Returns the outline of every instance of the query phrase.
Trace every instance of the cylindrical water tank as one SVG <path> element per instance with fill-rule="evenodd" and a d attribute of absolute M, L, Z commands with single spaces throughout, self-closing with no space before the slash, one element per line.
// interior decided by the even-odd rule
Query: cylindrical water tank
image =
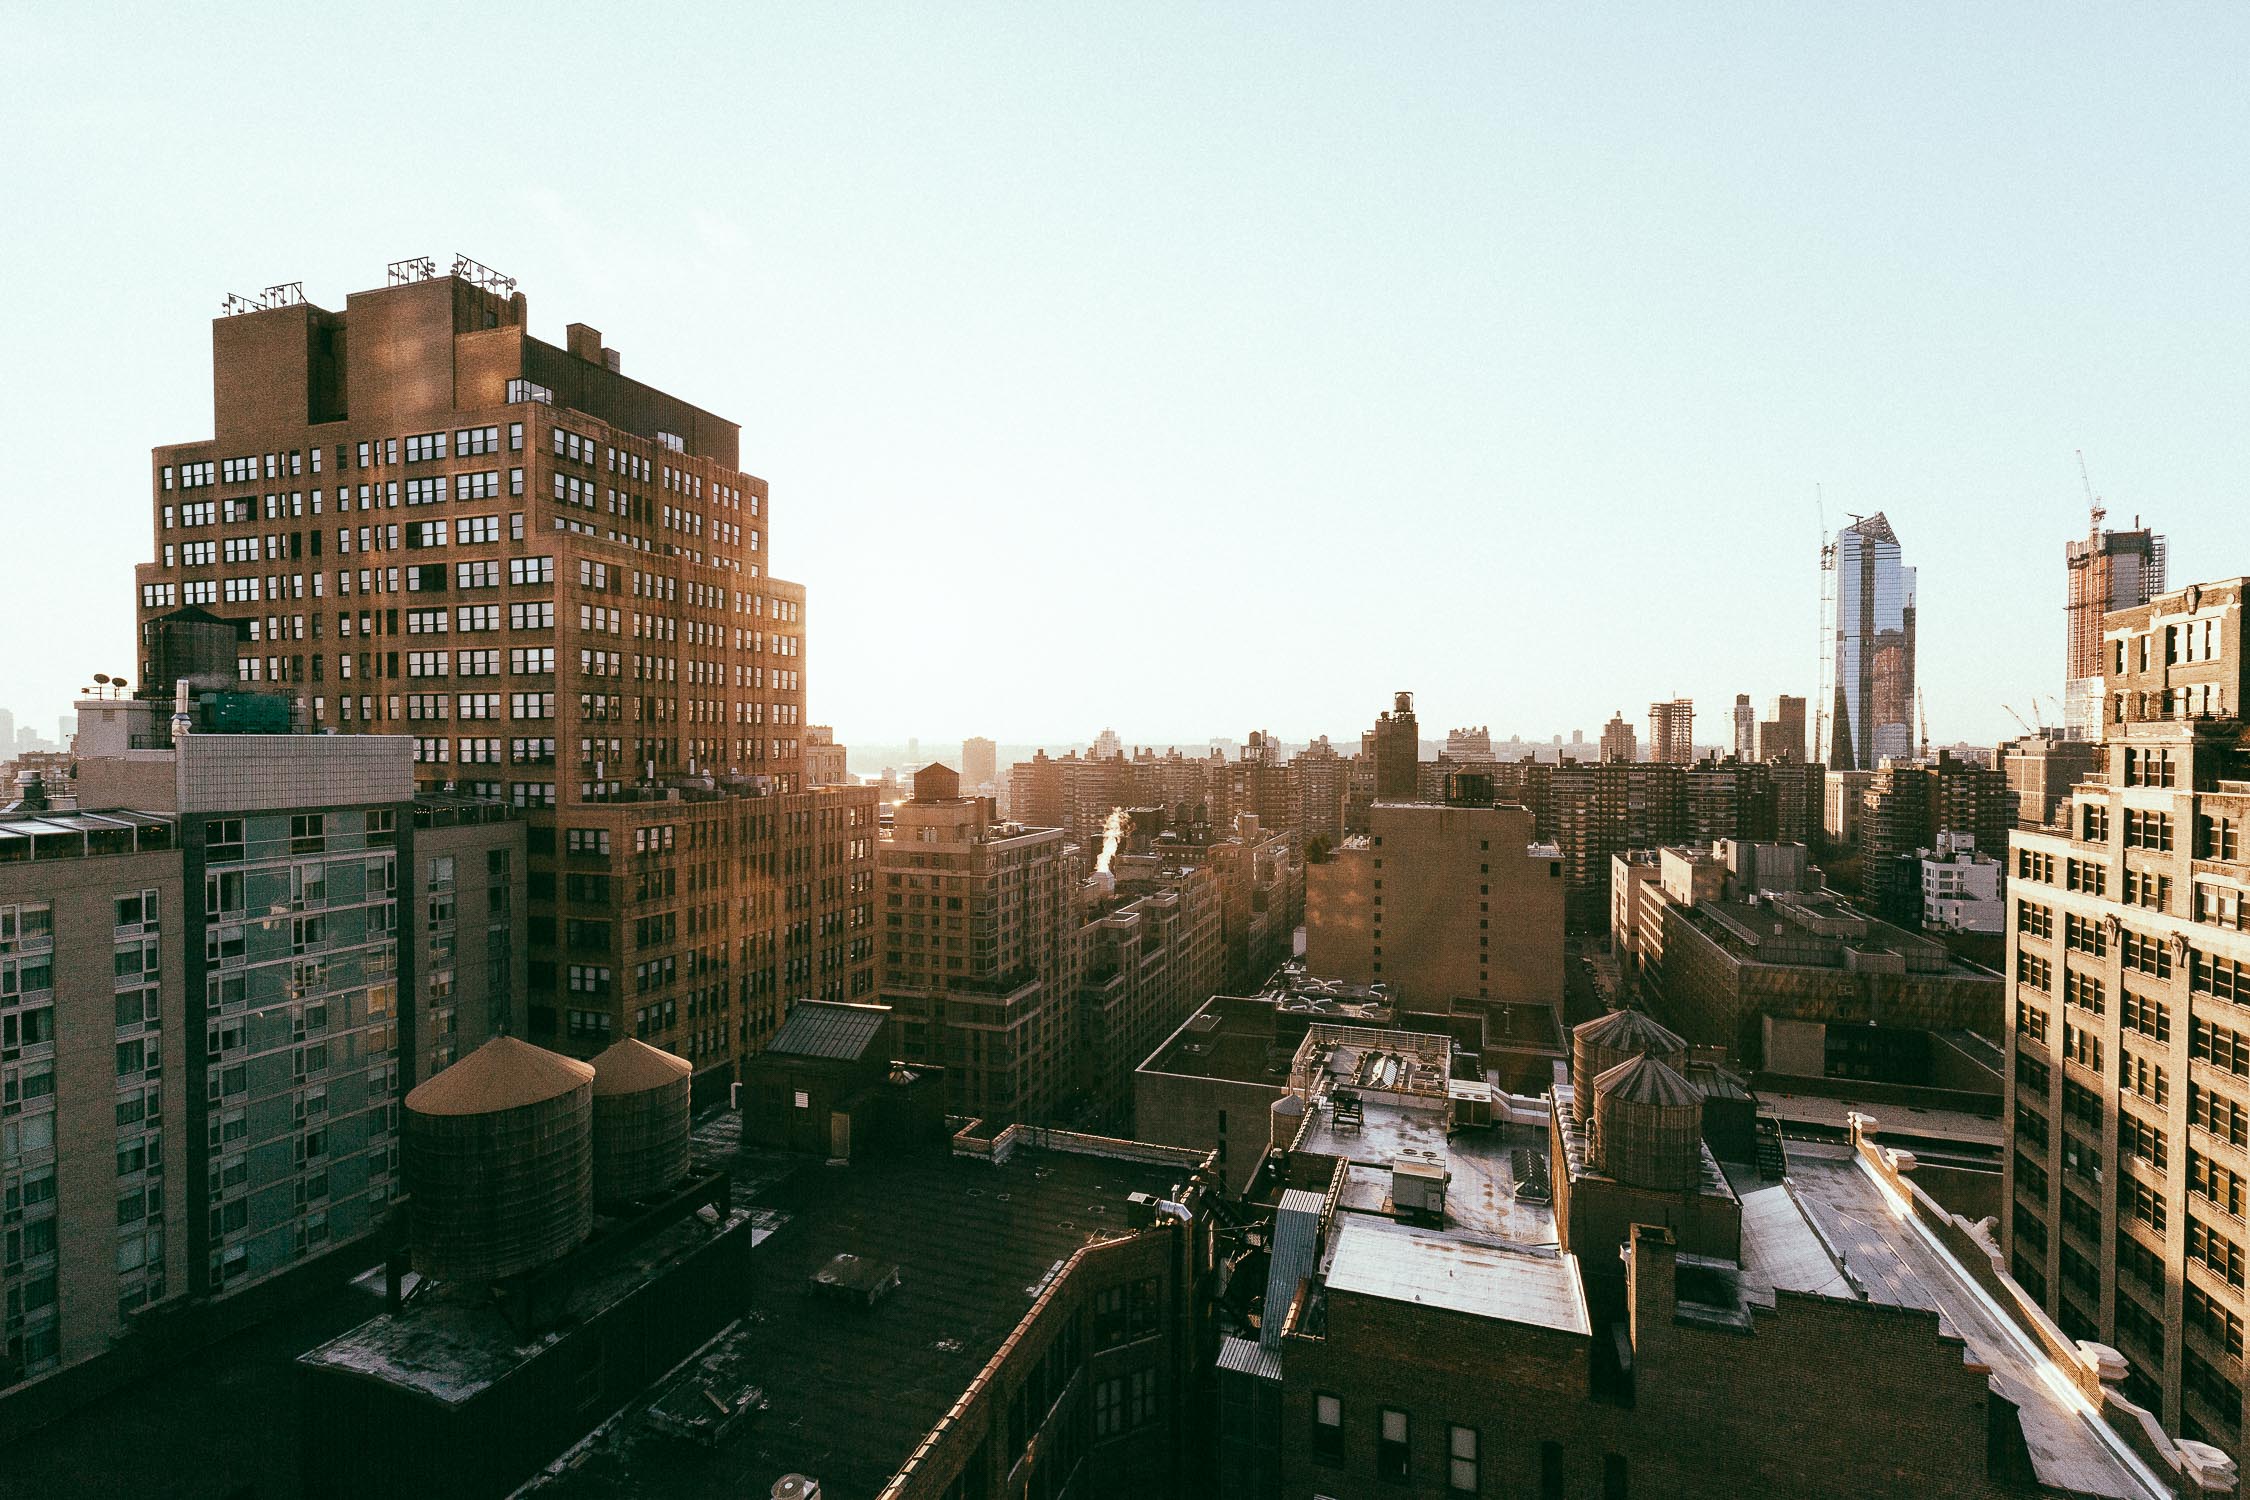
<path fill-rule="evenodd" d="M 1596 1168 L 1623 1183 L 1652 1189 L 1685 1190 L 1694 1188 L 1700 1180 L 1702 1093 L 1676 1069 L 1655 1057 L 1643 1055 L 1618 1064 L 1599 1075 L 1594 1084 L 1592 1154 Z"/>
<path fill-rule="evenodd" d="M 409 1093 L 406 1103 L 404 1169 L 412 1207 L 413 1266 L 427 1276 L 487 1283 L 530 1270 L 566 1254 L 583 1241 L 592 1228 L 591 1129 L 593 1068 L 512 1037 L 496 1037 Z"/>
<path fill-rule="evenodd" d="M 1306 1112 L 1304 1101 L 1294 1093 L 1284 1093 L 1269 1106 L 1269 1149 L 1287 1150 L 1294 1144 Z"/>
<path fill-rule="evenodd" d="M 1577 1114 L 1582 1123 L 1590 1119 L 1595 1081 L 1603 1072 L 1632 1057 L 1647 1055 L 1658 1058 L 1677 1071 L 1685 1071 L 1686 1043 L 1641 1010 L 1621 1009 L 1580 1025 L 1573 1030 L 1571 1075 Z"/>
<path fill-rule="evenodd" d="M 601 1205 L 619 1204 L 676 1187 L 689 1173 L 692 1064 L 675 1055 L 630 1038 L 618 1042 L 594 1058 L 592 1151 L 594 1200 Z"/>

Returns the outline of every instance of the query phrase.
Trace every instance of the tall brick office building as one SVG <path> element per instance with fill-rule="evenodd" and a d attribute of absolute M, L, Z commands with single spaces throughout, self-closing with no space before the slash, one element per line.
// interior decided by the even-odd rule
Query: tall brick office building
<path fill-rule="evenodd" d="M 874 993 L 872 898 L 876 809 L 872 790 L 804 784 L 805 589 L 769 576 L 773 519 L 766 482 L 739 469 L 739 426 L 625 376 L 596 329 L 572 323 L 563 348 L 534 339 L 515 283 L 463 259 L 444 275 L 428 260 L 394 264 L 387 287 L 351 295 L 336 313 L 282 288 L 213 322 L 213 436 L 153 450 L 154 561 L 138 569 L 144 692 L 172 692 L 161 621 L 194 610 L 234 626 L 239 680 L 292 696 L 313 729 L 413 735 L 417 786 L 509 801 L 530 817 L 530 1035 L 541 1043 L 586 1056 L 629 1034 L 720 1070 L 772 1032 L 792 998 L 857 999 Z"/>

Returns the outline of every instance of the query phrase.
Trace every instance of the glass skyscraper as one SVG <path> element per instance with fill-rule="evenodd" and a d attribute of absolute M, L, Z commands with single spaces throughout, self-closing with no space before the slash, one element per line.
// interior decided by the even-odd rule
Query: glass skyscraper
<path fill-rule="evenodd" d="M 1899 540 L 1885 516 L 1879 512 L 1839 532 L 1835 546 L 1836 589 L 1833 649 L 1834 684 L 1828 765 L 1833 770 L 1871 770 L 1887 757 L 1909 758 L 1914 754 L 1916 571 L 1903 565 Z"/>

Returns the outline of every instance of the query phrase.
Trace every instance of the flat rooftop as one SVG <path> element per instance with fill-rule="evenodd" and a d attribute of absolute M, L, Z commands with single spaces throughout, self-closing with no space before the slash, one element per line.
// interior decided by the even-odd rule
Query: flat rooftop
<path fill-rule="evenodd" d="M 1874 1102 L 1788 1092 L 1762 1086 L 1756 1091 L 1760 1112 L 1773 1116 L 1786 1125 L 1810 1125 L 1826 1131 L 1848 1134 L 1851 1113 L 1875 1114 L 1884 1122 L 1886 1140 L 1910 1139 L 1982 1148 L 1996 1154 L 2005 1143 L 2005 1129 L 1999 1117 L 1933 1106 L 1917 1106 L 1886 1101 Z"/>
<path fill-rule="evenodd" d="M 1277 1092 L 1287 1089 L 1296 1043 L 1277 1040 L 1275 1028 L 1276 1010 L 1271 998 L 1220 996 L 1214 997 L 1186 1021 L 1139 1066 L 1141 1071 L 1271 1085 Z"/>
<path fill-rule="evenodd" d="M 1310 1106 L 1299 1149 L 1342 1158 L 1350 1164 L 1338 1206 L 1340 1215 L 1387 1217 L 1392 1213 L 1391 1168 L 1395 1162 L 1442 1163 L 1447 1173 L 1444 1231 L 1476 1235 L 1514 1245 L 1552 1247 L 1560 1243 L 1550 1200 L 1523 1196 L 1521 1176 L 1541 1177 L 1547 1164 L 1548 1142 L 1545 1130 L 1509 1122 L 1448 1134 L 1449 1102 L 1410 1106 L 1375 1100 L 1364 1101 L 1362 1123 L 1336 1126 L 1334 1101 L 1323 1097 Z"/>
<path fill-rule="evenodd" d="M 751 1233 L 755 1242 L 770 1235 L 777 1224 L 771 1214 L 739 1208 L 717 1223 L 693 1214 L 638 1244 L 573 1290 L 564 1326 L 525 1339 L 517 1335 L 485 1287 L 462 1283 L 430 1283 L 397 1314 L 386 1313 L 301 1355 L 298 1363 L 368 1377 L 448 1406 L 466 1402 L 506 1377 L 565 1336 L 569 1328 L 597 1316 L 720 1233 Z"/>
<path fill-rule="evenodd" d="M 1026 1146 L 1000 1167 L 933 1148 L 834 1168 L 810 1162 L 752 1205 L 786 1221 L 755 1255 L 751 1310 L 719 1354 L 754 1378 L 766 1407 L 715 1451 L 647 1434 L 631 1416 L 545 1482 L 542 1496 L 761 1497 L 785 1473 L 815 1474 L 831 1500 L 863 1500 L 876 1495 L 967 1388 L 1029 1309 L 1046 1278 L 1083 1243 L 1126 1233 L 1127 1195 L 1139 1191 L 1169 1198 L 1187 1168 Z M 870 1308 L 807 1295 L 810 1278 L 842 1253 L 898 1270 L 898 1287 Z"/>
<path fill-rule="evenodd" d="M 1748 899 L 1718 898 L 1699 900 L 1691 907 L 1673 906 L 1731 955 L 1747 963 L 1840 971 L 1846 968 L 1846 951 L 1861 955 L 1861 963 L 1881 955 L 1910 973 L 1995 978 L 1996 974 L 1953 956 L 1940 942 L 1882 921 L 1828 892 L 1802 892 L 1763 898 L 1753 905 Z"/>
<path fill-rule="evenodd" d="M 1337 1240 L 1325 1275 L 1328 1290 L 1446 1309 L 1476 1316 L 1589 1337 L 1591 1325 L 1574 1257 L 1552 1250 L 1543 1251 L 1483 1242 L 1440 1231 L 1362 1220 L 1338 1220 Z"/>
<path fill-rule="evenodd" d="M 2172 1495 L 2172 1489 L 2138 1462 L 2121 1454 L 2118 1442 L 2074 1386 L 2054 1371 L 2049 1358 L 1912 1218 L 1891 1204 L 1887 1192 L 1850 1146 L 1790 1144 L 1791 1191 L 1807 1217 L 1842 1258 L 1855 1297 L 1887 1305 L 1936 1311 L 1942 1330 L 1963 1340 L 1968 1361 L 1990 1371 L 1993 1386 L 2016 1405 L 2035 1471 L 2041 1484 L 2072 1494 L 2143 1500 Z M 1745 1236 L 1753 1226 L 1746 1212 Z"/>

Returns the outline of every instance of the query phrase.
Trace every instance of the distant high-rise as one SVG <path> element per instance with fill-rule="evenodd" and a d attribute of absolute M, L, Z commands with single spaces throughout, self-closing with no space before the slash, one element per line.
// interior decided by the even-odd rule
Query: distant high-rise
<path fill-rule="evenodd" d="M 1309 745 L 1290 762 L 1298 800 L 1297 825 L 1306 841 L 1319 837 L 1331 846 L 1341 842 L 1349 776 L 1348 764 L 1324 735 Z"/>
<path fill-rule="evenodd" d="M 1807 700 L 1801 696 L 1779 695 L 1773 701 L 1771 716 L 1759 725 L 1757 758 L 1766 761 L 1788 760 L 1802 764 L 1806 762 L 1806 740 Z"/>
<path fill-rule="evenodd" d="M 982 788 L 997 785 L 997 759 L 995 742 L 988 738 L 972 737 L 964 740 L 962 748 L 962 782 L 972 795 Z"/>
<path fill-rule="evenodd" d="M 1634 728 L 1623 718 L 1621 708 L 1604 727 L 1600 742 L 1600 759 L 1605 762 L 1621 761 L 1630 762 L 1638 759 L 1637 737 Z"/>
<path fill-rule="evenodd" d="M 850 780 L 847 768 L 848 754 L 846 747 L 835 743 L 832 725 L 807 725 L 803 741 L 805 785 L 812 788 L 849 784 Z"/>
<path fill-rule="evenodd" d="M 1914 753 L 1916 569 L 1904 566 L 1899 541 L 1887 518 L 1880 511 L 1839 532 L 1830 563 L 1837 577 L 1830 649 L 1833 679 L 1827 764 L 1834 770 L 1872 770 L 1886 757 L 1905 759 Z"/>
<path fill-rule="evenodd" d="M 1416 798 L 1419 754 L 1418 725 L 1411 692 L 1402 691 L 1395 694 L 1393 710 L 1380 715 L 1371 735 L 1375 772 L 1375 797 L 1383 801 L 1410 801 Z"/>
<path fill-rule="evenodd" d="M 2065 732 L 2073 739 L 2095 738 L 2101 730 L 2104 693 L 2103 615 L 2109 611 L 2136 608 L 2165 589 L 2166 538 L 2140 527 L 2129 531 L 2105 531 L 2100 525 L 2105 513 L 2096 506 L 2087 538 L 2066 543 L 2066 677 L 2063 701 Z"/>
<path fill-rule="evenodd" d="M 1450 759 L 1458 761 L 1488 761 L 1494 758 L 1489 728 L 1485 726 L 1449 729 L 1444 753 Z"/>
<path fill-rule="evenodd" d="M 1737 693 L 1732 711 L 1733 729 L 1733 754 L 1741 760 L 1755 759 L 1756 754 L 1757 718 L 1748 693 Z"/>
<path fill-rule="evenodd" d="M 1088 753 L 1091 758 L 1102 759 L 1114 759 L 1123 756 L 1123 744 L 1114 729 L 1105 727 L 1095 739 Z"/>
<path fill-rule="evenodd" d="M 0 755 L 13 754 L 17 741 L 14 715 L 11 710 L 0 708 Z"/>
<path fill-rule="evenodd" d="M 1672 700 L 1653 702 L 1649 710 L 1649 756 L 1651 760 L 1685 765 L 1694 762 L 1693 727 L 1693 704 L 1691 699 L 1680 698 Z"/>

